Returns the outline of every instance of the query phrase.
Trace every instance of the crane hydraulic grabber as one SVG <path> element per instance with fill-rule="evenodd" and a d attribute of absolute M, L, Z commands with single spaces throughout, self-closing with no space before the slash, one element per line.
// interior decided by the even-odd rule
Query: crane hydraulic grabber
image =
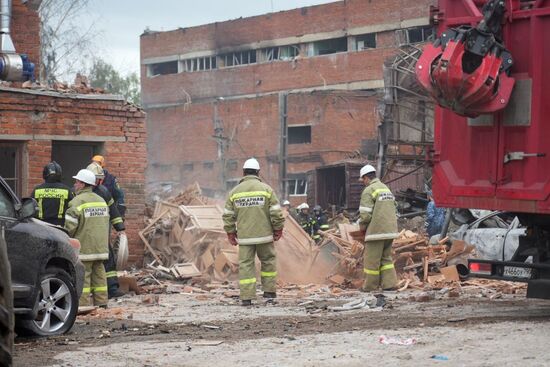
<path fill-rule="evenodd" d="M 502 43 L 501 30 L 501 25 L 506 9 L 505 0 L 491 0 L 484 5 L 482 9 L 483 19 L 476 27 L 464 26 L 448 29 L 441 34 L 433 43 L 426 46 L 416 65 L 417 80 L 438 103 L 442 107 L 450 109 L 461 116 L 476 117 L 481 114 L 493 113 L 506 107 L 510 98 L 515 80 L 508 75 L 513 63 L 512 56 Z"/>

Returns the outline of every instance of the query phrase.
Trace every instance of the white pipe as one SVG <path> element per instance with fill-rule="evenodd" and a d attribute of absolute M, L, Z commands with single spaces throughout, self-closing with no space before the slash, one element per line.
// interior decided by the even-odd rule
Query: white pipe
<path fill-rule="evenodd" d="M 12 0 L 0 0 L 0 53 L 15 53 L 15 48 L 10 35 L 10 29 L 12 4 Z"/>

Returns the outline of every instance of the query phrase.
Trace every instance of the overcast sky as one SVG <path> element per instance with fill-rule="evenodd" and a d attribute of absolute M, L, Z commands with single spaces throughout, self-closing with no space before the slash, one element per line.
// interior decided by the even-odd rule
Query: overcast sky
<path fill-rule="evenodd" d="M 278 11 L 331 2 L 336 0 L 169 0 L 92 0 L 92 14 L 84 15 L 83 24 L 94 18 L 98 29 L 103 32 L 98 40 L 98 50 L 105 60 L 114 65 L 120 72 L 125 73 L 139 70 L 139 36 L 147 26 L 152 30 L 171 30 L 180 27 L 186 27 L 267 13 L 273 11 Z"/>

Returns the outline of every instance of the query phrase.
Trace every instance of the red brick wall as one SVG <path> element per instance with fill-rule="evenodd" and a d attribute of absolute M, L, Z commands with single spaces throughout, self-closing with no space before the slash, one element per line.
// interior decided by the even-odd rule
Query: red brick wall
<path fill-rule="evenodd" d="M 136 232 L 143 227 L 145 179 L 144 173 L 147 164 L 145 114 L 133 106 L 127 105 L 124 101 L 90 100 L 12 92 L 0 91 L 0 134 L 32 136 L 32 135 L 93 136 L 104 136 L 114 138 L 125 138 L 123 142 L 108 141 L 104 143 L 104 153 L 108 169 L 117 176 L 126 195 L 127 208 L 126 225 L 130 248 L 130 262 L 139 262 L 143 254 L 143 246 Z M 23 189 L 23 194 L 30 194 L 34 186 L 42 182 L 42 168 L 51 160 L 52 140 L 25 140 L 27 152 L 27 185 Z"/>
<path fill-rule="evenodd" d="M 153 57 L 174 55 L 201 50 L 214 50 L 225 47 L 257 42 L 263 40 L 269 40 L 325 32 L 400 21 L 428 16 L 428 9 L 430 5 L 435 5 L 435 0 L 346 0 L 332 3 L 251 17 L 164 32 L 145 34 L 141 35 L 141 59 Z"/>
<path fill-rule="evenodd" d="M 39 70 L 40 60 L 40 20 L 37 12 L 30 9 L 19 0 L 14 0 L 12 3 L 12 11 L 11 36 L 17 52 L 20 53 L 27 54 L 31 60 L 35 65 L 36 70 Z"/>
<path fill-rule="evenodd" d="M 303 173 L 320 165 L 341 160 L 360 149 L 362 140 L 376 138 L 376 128 L 379 120 L 376 111 L 378 97 L 359 92 L 326 92 L 291 94 L 288 98 L 288 125 L 312 125 L 312 144 L 292 144 L 288 146 L 288 155 L 295 161 L 288 164 L 288 173 Z M 221 166 L 217 154 L 213 125 L 214 103 L 195 103 L 186 108 L 178 107 L 149 110 L 148 119 L 157 123 L 149 130 L 148 151 L 148 178 L 150 183 L 168 181 L 183 185 L 198 181 L 204 189 L 222 190 L 220 170 Z M 224 126 L 224 135 L 230 139 L 229 147 L 225 155 L 226 160 L 237 160 L 237 170 L 227 171 L 227 178 L 237 178 L 241 176 L 242 163 L 252 155 L 260 160 L 262 177 L 278 191 L 279 167 L 278 161 L 280 134 L 278 95 L 273 95 L 249 99 L 218 101 L 218 115 Z M 203 166 L 204 161 L 214 162 L 213 170 Z M 184 164 L 193 163 L 193 171 L 184 171 Z M 312 152 L 320 158 L 313 161 L 306 159 Z"/>

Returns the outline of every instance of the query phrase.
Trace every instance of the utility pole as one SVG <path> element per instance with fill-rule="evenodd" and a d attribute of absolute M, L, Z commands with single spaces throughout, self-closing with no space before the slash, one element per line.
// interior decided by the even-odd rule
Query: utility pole
<path fill-rule="evenodd" d="M 213 118 L 214 130 L 214 137 L 217 143 L 217 158 L 221 165 L 220 170 L 221 191 L 223 192 L 226 187 L 226 161 L 225 157 L 226 149 L 226 142 L 227 138 L 224 135 L 224 131 L 222 122 L 219 117 L 218 108 L 218 102 L 223 99 L 220 97 L 213 102 L 214 106 L 214 114 Z"/>
<path fill-rule="evenodd" d="M 287 151 L 288 125 L 287 121 L 288 107 L 288 93 L 282 91 L 279 95 L 279 112 L 280 130 L 280 134 L 279 165 L 279 169 L 280 191 L 282 198 L 287 198 Z"/>

